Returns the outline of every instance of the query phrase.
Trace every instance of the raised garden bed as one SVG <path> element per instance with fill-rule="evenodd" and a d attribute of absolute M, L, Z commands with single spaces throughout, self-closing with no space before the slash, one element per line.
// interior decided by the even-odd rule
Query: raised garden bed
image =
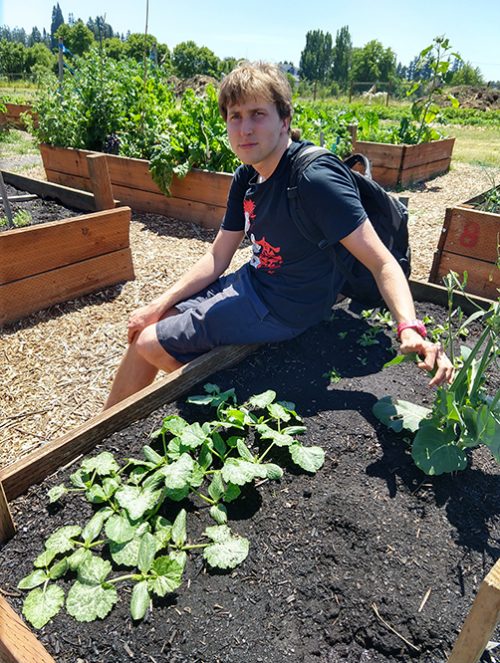
<path fill-rule="evenodd" d="M 224 215 L 227 197 L 232 178 L 230 174 L 195 170 L 187 174 L 185 178 L 174 178 L 171 188 L 171 197 L 163 194 L 151 177 L 148 160 L 106 155 L 107 164 L 114 197 L 135 210 L 161 214 L 174 217 L 179 220 L 195 222 L 207 228 L 218 228 Z M 94 153 L 89 151 L 40 145 L 40 150 L 47 178 L 51 182 L 86 191 L 92 191 L 92 185 L 88 170 L 87 156 Z"/>
<path fill-rule="evenodd" d="M 35 125 L 37 121 L 36 113 L 34 116 L 30 105 L 21 104 L 5 103 L 6 111 L 5 113 L 0 113 L 0 126 L 5 126 L 18 129 L 25 130 L 26 126 L 22 114 L 26 113 L 33 114 Z"/>
<path fill-rule="evenodd" d="M 371 161 L 373 178 L 383 186 L 393 188 L 404 188 L 445 173 L 449 170 L 455 139 L 451 138 L 414 145 L 397 145 L 357 140 L 355 127 L 351 129 L 353 152 L 363 153 Z"/>
<path fill-rule="evenodd" d="M 11 323 L 29 314 L 54 304 L 78 297 L 116 283 L 134 278 L 132 258 L 129 242 L 130 208 L 123 207 L 115 209 L 51 221 L 41 218 L 37 207 L 37 224 L 26 227 L 3 230 L 0 234 L 0 253 L 3 257 L 0 272 L 0 324 Z"/>
<path fill-rule="evenodd" d="M 445 218 L 437 249 L 435 253 L 429 279 L 432 282 L 441 282 L 443 276 L 452 270 L 462 275 L 466 271 L 468 275 L 467 292 L 496 300 L 500 286 L 500 271 L 498 267 L 498 248 L 500 232 L 500 214 L 477 209 L 494 190 L 492 189 L 461 204 L 446 210 Z"/>
<path fill-rule="evenodd" d="M 115 660 L 200 661 L 377 661 L 445 661 L 481 582 L 498 555 L 495 542 L 500 534 L 497 515 L 498 469 L 484 451 L 474 451 L 470 468 L 453 476 L 427 477 L 414 467 L 403 437 L 387 430 L 375 420 L 370 410 L 376 399 L 387 394 L 425 403 L 430 399 L 426 377 L 410 365 L 380 370 L 390 355 L 390 340 L 381 333 L 378 344 L 365 348 L 355 343 L 368 329 L 368 324 L 342 309 L 334 323 L 324 323 L 291 342 L 262 348 L 234 369 L 224 369 L 209 378 L 223 388 L 235 387 L 240 401 L 257 392 L 273 388 L 282 399 L 292 400 L 305 419 L 308 443 L 325 447 L 326 464 L 315 476 L 288 471 L 279 483 L 266 482 L 246 495 L 242 505 L 229 512 L 232 526 L 251 541 L 250 553 L 243 565 L 230 573 L 205 573 L 200 558 L 195 557 L 186 570 L 189 582 L 157 605 L 144 622 L 133 623 L 128 615 L 128 598 L 120 602 L 106 621 L 82 625 L 61 614 L 38 635 L 57 663 L 77 660 Z M 11 595 L 19 577 L 30 571 L 30 560 L 39 552 L 48 533 L 67 520 L 77 507 L 70 500 L 64 508 L 47 508 L 45 489 L 62 481 L 73 467 L 30 489 L 10 506 L 20 531 L 1 553 L 0 586 Z M 102 440 L 99 447 L 124 456 L 136 455 L 165 415 L 178 412 L 189 421 L 208 413 L 181 401 L 160 407 L 144 419 Z M 0 473 L 9 500 L 18 485 L 13 470 Z M 443 310 L 430 304 L 418 305 L 419 314 L 432 314 L 438 322 Z M 195 502 L 189 507 L 196 522 L 204 520 L 207 509 Z M 336 384 L 326 375 L 334 369 L 343 378 Z M 440 294 L 441 290 L 419 285 L 420 292 Z M 20 597 L 8 596 L 14 608 L 20 610 Z M 121 415 L 137 404 L 143 400 L 124 404 Z M 201 393 L 201 384 L 188 386 L 190 393 Z M 24 468 L 24 484 L 36 481 Z M 499 388 L 499 375 L 492 376 L 492 388 Z M 118 426 L 120 412 L 110 413 Z M 183 369 L 171 382 L 191 369 Z"/>

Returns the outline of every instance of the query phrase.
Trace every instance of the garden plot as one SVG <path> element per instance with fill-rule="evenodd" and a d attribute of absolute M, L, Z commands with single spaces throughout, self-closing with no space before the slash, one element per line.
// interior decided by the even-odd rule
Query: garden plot
<path fill-rule="evenodd" d="M 391 353 L 390 338 L 344 309 L 339 311 L 334 322 L 325 323 L 290 342 L 261 349 L 235 368 L 214 374 L 209 380 L 223 389 L 235 388 L 239 402 L 271 388 L 282 400 L 293 401 L 307 428 L 303 443 L 323 447 L 326 461 L 315 475 L 291 466 L 282 447 L 268 458 L 285 466 L 284 476 L 278 481 L 264 480 L 255 488 L 245 488 L 243 497 L 228 506 L 228 523 L 237 534 L 250 539 L 249 556 L 231 572 L 210 571 L 199 552 L 191 551 L 183 584 L 173 593 L 154 601 L 154 610 L 142 621 L 131 620 L 129 612 L 131 586 L 125 582 L 116 605 L 106 620 L 81 624 L 61 612 L 37 634 L 58 663 L 76 660 L 123 660 L 188 662 L 201 661 L 343 661 L 445 661 L 480 584 L 498 555 L 498 467 L 484 448 L 469 453 L 469 468 L 452 476 L 427 477 L 414 466 L 404 436 L 391 432 L 376 421 L 370 410 L 377 399 L 390 394 L 429 406 L 431 396 L 426 377 L 410 364 L 381 370 Z M 43 542 L 56 527 L 81 521 L 92 512 L 67 494 L 59 505 L 48 506 L 46 490 L 66 480 L 77 464 L 46 481 L 10 504 L 20 531 L 1 553 L 0 584 L 17 610 L 22 609 L 15 582 L 31 571 L 31 562 L 43 548 Z M 104 440 L 96 451 L 110 450 L 119 458 L 140 456 L 143 444 L 152 444 L 151 433 L 159 428 L 165 416 L 179 414 L 188 421 L 212 420 L 213 410 L 179 400 Z M 188 537 L 194 543 L 211 520 L 205 502 L 195 496 L 180 503 L 188 511 Z M 438 323 L 442 313 L 435 305 L 419 304 L 418 315 L 431 314 Z M 499 386 L 499 376 L 494 372 L 488 386 L 494 392 Z M 163 515 L 172 517 L 172 502 Z M 378 342 L 352 343 L 354 338 Z M 203 392 L 200 384 L 191 394 Z"/>

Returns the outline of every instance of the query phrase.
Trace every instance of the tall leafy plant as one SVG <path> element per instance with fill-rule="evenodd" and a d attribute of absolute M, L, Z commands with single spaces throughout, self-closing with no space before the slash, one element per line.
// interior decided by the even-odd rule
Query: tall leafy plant
<path fill-rule="evenodd" d="M 451 325 L 452 307 L 449 303 L 448 348 L 458 365 L 452 385 L 438 388 L 432 408 L 427 408 L 407 401 L 386 397 L 377 402 L 373 409 L 375 415 L 385 424 L 397 432 L 406 430 L 414 435 L 412 443 L 412 456 L 417 466 L 430 476 L 464 469 L 467 465 L 467 449 L 477 447 L 482 444 L 487 447 L 496 461 L 500 463 L 500 389 L 491 395 L 488 390 L 488 377 L 491 367 L 498 364 L 500 353 L 500 300 L 492 303 L 488 310 L 479 309 L 461 324 L 458 333 L 474 321 L 481 321 L 483 327 L 478 339 L 472 348 L 462 346 L 459 354 L 454 347 L 454 335 L 450 333 Z M 445 279 L 450 303 L 455 289 L 464 289 L 466 281 L 460 283 L 457 275 L 452 272 Z M 391 364 L 407 360 L 409 356 L 398 356 Z"/>

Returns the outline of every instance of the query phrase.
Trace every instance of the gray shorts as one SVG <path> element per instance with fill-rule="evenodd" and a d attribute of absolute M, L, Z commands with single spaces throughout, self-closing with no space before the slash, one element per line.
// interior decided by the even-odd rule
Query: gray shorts
<path fill-rule="evenodd" d="M 258 296 L 250 280 L 249 267 L 245 265 L 236 272 L 220 278 L 209 286 L 192 297 L 175 305 L 180 313 L 159 321 L 156 325 L 156 332 L 158 340 L 166 352 L 182 363 L 186 363 L 216 347 L 231 344 L 246 344 L 283 341 L 290 339 L 302 333 L 306 328 L 292 328 L 273 317 L 266 306 Z"/>

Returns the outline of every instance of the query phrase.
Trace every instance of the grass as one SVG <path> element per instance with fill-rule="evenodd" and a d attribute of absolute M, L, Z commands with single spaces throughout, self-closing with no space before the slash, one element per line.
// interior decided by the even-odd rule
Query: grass
<path fill-rule="evenodd" d="M 26 81 L 8 81 L 0 79 L 0 101 L 7 103 L 17 103 L 22 104 L 29 103 L 34 100 L 38 87 L 35 83 L 31 83 Z"/>
<path fill-rule="evenodd" d="M 491 167 L 500 168 L 500 132 L 498 127 L 458 126 L 447 127 L 447 133 L 451 136 L 456 138 L 453 153 L 453 159 L 460 162 Z"/>

